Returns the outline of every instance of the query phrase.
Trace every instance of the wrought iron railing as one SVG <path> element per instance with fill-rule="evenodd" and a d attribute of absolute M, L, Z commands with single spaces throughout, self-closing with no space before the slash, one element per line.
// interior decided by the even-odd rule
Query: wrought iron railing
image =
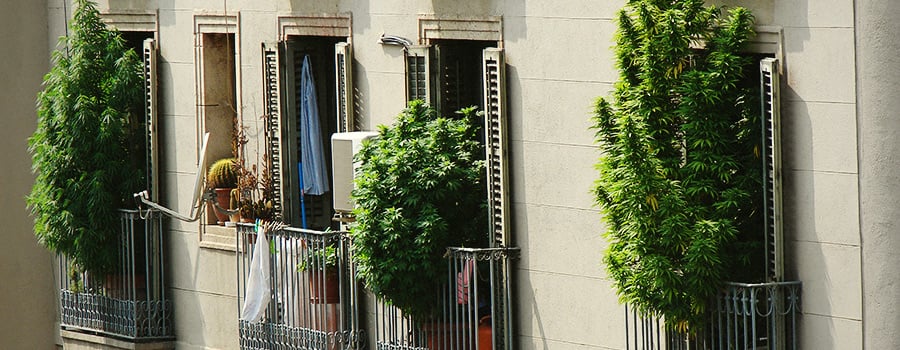
<path fill-rule="evenodd" d="M 311 349 L 320 350 L 361 348 L 364 337 L 360 329 L 358 294 L 354 268 L 349 259 L 349 242 L 346 238 L 346 232 L 326 232 L 286 227 L 266 232 L 269 249 L 269 279 L 268 291 L 271 298 L 266 308 L 265 315 L 257 322 L 239 320 L 240 349 Z M 238 243 L 237 256 L 238 304 L 242 306 L 248 295 L 248 280 L 252 266 L 252 254 L 259 241 L 253 224 L 239 224 L 236 231 Z"/>
<path fill-rule="evenodd" d="M 510 259 L 518 257 L 519 248 L 448 248 L 447 255 L 449 272 L 446 287 L 441 299 L 441 317 L 437 321 L 423 322 L 404 315 L 396 308 L 377 300 L 375 308 L 376 334 L 376 350 L 471 350 L 514 349 L 513 345 L 510 276 Z"/>
<path fill-rule="evenodd" d="M 104 276 L 96 276 L 88 272 L 75 272 L 71 267 L 69 257 L 59 256 L 60 284 L 60 323 L 63 328 L 89 331 L 132 340 L 169 339 L 174 337 L 172 302 L 166 292 L 164 246 L 162 235 L 162 216 L 155 211 L 120 210 L 121 229 L 118 244 L 118 264 L 115 272 Z"/>
<path fill-rule="evenodd" d="M 735 350 L 739 349 L 794 350 L 798 349 L 797 334 L 797 321 L 799 316 L 801 281 L 751 284 L 739 283 L 728 283 L 711 304 L 709 321 L 702 333 L 690 335 L 667 328 L 662 320 L 656 317 L 643 317 L 626 306 L 625 313 L 626 337 L 627 349 L 644 350 Z"/>

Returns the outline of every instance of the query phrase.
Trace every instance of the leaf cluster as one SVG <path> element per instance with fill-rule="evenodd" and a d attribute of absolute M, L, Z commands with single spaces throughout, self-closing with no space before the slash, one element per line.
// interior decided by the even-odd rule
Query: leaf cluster
<path fill-rule="evenodd" d="M 71 36 L 61 40 L 61 47 L 52 54 L 54 66 L 44 78 L 44 89 L 38 94 L 37 105 L 38 124 L 35 133 L 29 139 L 29 149 L 32 154 L 33 171 L 38 175 L 27 202 L 35 221 L 34 231 L 40 243 L 54 251 L 71 257 L 80 268 L 101 273 L 110 271 L 115 264 L 117 251 L 115 244 L 120 227 L 118 209 L 123 208 L 131 193 L 144 185 L 137 161 L 142 157 L 138 116 L 142 100 L 141 63 L 135 52 L 127 48 L 118 32 L 108 29 L 102 21 L 94 4 L 87 0 L 76 0 L 77 8 L 71 26 Z"/>
<path fill-rule="evenodd" d="M 361 163 L 357 173 L 352 197 L 355 202 L 356 225 L 352 229 L 353 256 L 359 265 L 359 275 L 369 289 L 406 313 L 421 318 L 433 317 L 438 306 L 441 283 L 446 282 L 447 264 L 443 256 L 448 246 L 479 246 L 487 240 L 487 215 L 485 195 L 483 148 L 477 140 L 478 130 L 474 108 L 463 109 L 455 117 L 442 117 L 421 101 L 412 101 L 391 127 L 380 125 L 378 137 L 364 144 L 356 159 Z"/>
<path fill-rule="evenodd" d="M 615 53 L 620 76 L 611 99 L 597 99 L 593 120 L 597 142 L 603 154 L 597 166 L 600 175 L 595 185 L 596 202 L 602 207 L 607 229 L 605 236 L 610 243 L 603 259 L 621 300 L 647 315 L 662 315 L 670 328 L 693 331 L 702 326 L 707 303 L 742 258 L 738 251 L 739 237 L 757 226 L 760 185 L 759 118 L 755 112 L 755 94 L 743 84 L 750 61 L 739 52 L 752 34 L 753 16 L 744 8 L 734 8 L 724 15 L 717 7 L 706 7 L 702 0 L 665 1 L 655 0 L 631 0 L 619 14 Z"/>
<path fill-rule="evenodd" d="M 339 262 L 338 249 L 335 245 L 331 244 L 321 248 L 311 249 L 310 251 L 297 266 L 297 271 L 306 271 L 310 269 L 319 269 L 324 270 L 337 268 Z"/>

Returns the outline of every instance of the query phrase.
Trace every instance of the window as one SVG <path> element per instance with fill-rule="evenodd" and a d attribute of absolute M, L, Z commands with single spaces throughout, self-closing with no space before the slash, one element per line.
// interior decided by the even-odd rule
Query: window
<path fill-rule="evenodd" d="M 123 11 L 111 9 L 109 11 L 101 14 L 102 21 L 107 25 L 119 31 L 127 47 L 133 49 L 143 63 L 144 103 L 139 109 L 144 112 L 138 116 L 139 128 L 144 135 L 134 142 L 142 142 L 137 153 L 142 154 L 145 159 L 141 169 L 146 176 L 146 188 L 152 201 L 158 201 L 160 176 L 158 166 L 158 120 L 157 97 L 157 43 L 155 36 L 157 29 L 157 15 L 153 12 Z"/>
<path fill-rule="evenodd" d="M 201 65 L 201 88 L 199 92 L 201 102 L 199 106 L 206 132 L 210 132 L 210 138 L 207 150 L 210 163 L 222 158 L 233 157 L 231 140 L 237 120 L 235 59 L 235 41 L 234 34 L 228 33 L 203 33 L 200 37 Z M 212 206 L 208 206 L 206 224 L 216 224 L 216 219 Z"/>
<path fill-rule="evenodd" d="M 503 50 L 495 47 L 496 42 L 476 40 L 432 40 L 432 45 L 411 47 L 407 51 L 406 63 L 407 75 L 407 100 L 420 99 L 430 103 L 443 115 L 450 115 L 461 108 L 475 106 L 484 112 L 484 142 L 486 154 L 489 213 L 492 237 L 491 246 L 510 246 L 508 179 L 506 145 L 505 84 L 505 64 Z"/>
<path fill-rule="evenodd" d="M 354 130 L 352 103 L 352 57 L 351 48 L 344 37 L 303 35 L 299 36 L 290 35 L 277 45 L 263 45 L 265 99 L 269 139 L 268 151 L 277 199 L 275 205 L 281 219 L 292 226 L 320 230 L 335 228 L 331 186 L 332 172 L 330 139 L 332 134 Z"/>
<path fill-rule="evenodd" d="M 143 153 L 142 171 L 146 177 L 146 188 L 152 201 L 159 201 L 159 184 L 160 178 L 158 164 L 159 160 L 158 153 L 158 120 L 157 97 L 157 43 L 154 37 L 154 32 L 148 31 L 128 31 L 122 30 L 120 33 L 127 46 L 135 51 L 143 63 L 144 103 L 141 109 L 143 113 L 139 116 L 139 127 L 145 135 L 136 141 L 142 143 L 138 153 Z"/>
<path fill-rule="evenodd" d="M 240 62 L 239 49 L 240 44 L 239 15 L 194 15 L 194 48 L 195 90 L 198 140 L 202 139 L 202 135 L 208 132 L 206 164 L 202 164 L 200 171 L 204 171 L 217 160 L 234 156 L 233 144 L 236 129 L 239 125 L 241 110 L 240 79 L 240 70 L 236 62 Z M 201 246 L 226 249 L 234 249 L 234 230 L 219 225 L 212 206 L 206 206 L 206 211 L 201 219 L 200 232 Z"/>

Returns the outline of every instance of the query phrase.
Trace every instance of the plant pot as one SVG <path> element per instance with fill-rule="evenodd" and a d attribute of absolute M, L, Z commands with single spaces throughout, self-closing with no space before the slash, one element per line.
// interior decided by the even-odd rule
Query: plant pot
<path fill-rule="evenodd" d="M 481 318 L 479 321 L 477 333 L 478 345 L 478 350 L 492 350 L 493 341 L 492 332 L 492 325 L 491 316 L 489 315 Z"/>
<path fill-rule="evenodd" d="M 324 271 L 324 275 L 322 270 L 313 270 L 308 272 L 310 292 L 310 302 L 314 304 L 332 304 L 340 302 L 339 285 L 338 271 L 334 268 L 329 268 Z"/>
<path fill-rule="evenodd" d="M 234 223 L 242 222 L 243 219 L 242 219 L 240 211 L 237 212 L 229 217 L 230 221 Z"/>
<path fill-rule="evenodd" d="M 431 322 L 422 324 L 422 330 L 426 337 L 426 344 L 429 350 L 447 350 L 461 348 L 468 348 L 472 345 L 466 345 L 466 337 L 470 337 L 471 335 L 461 337 L 464 327 L 468 327 L 463 324 L 439 322 Z M 491 318 L 489 315 L 481 318 L 478 323 L 477 330 L 477 348 L 480 350 L 492 350 L 492 331 Z M 470 330 L 465 332 L 472 332 Z"/>
<path fill-rule="evenodd" d="M 423 324 L 421 328 L 426 338 L 426 343 L 429 350 L 450 350 L 460 347 L 458 336 L 462 327 L 461 324 L 440 322 L 428 322 Z"/>
<path fill-rule="evenodd" d="M 216 201 L 219 207 L 226 209 L 230 209 L 230 195 L 232 188 L 215 188 L 214 190 L 216 194 Z M 230 219 L 227 214 L 219 211 L 215 208 L 213 208 L 218 224 L 222 225 Z"/>

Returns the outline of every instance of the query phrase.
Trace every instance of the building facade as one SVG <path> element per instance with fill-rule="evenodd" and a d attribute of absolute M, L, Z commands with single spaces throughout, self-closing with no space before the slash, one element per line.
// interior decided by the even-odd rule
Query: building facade
<path fill-rule="evenodd" d="M 5 348 L 28 349 L 52 349 L 57 342 L 58 326 L 56 314 L 57 299 L 53 279 L 54 272 L 52 255 L 38 245 L 32 233 L 33 223 L 24 204 L 24 198 L 29 192 L 34 179 L 31 169 L 27 140 L 36 127 L 35 114 L 36 93 L 40 90 L 42 77 L 50 67 L 48 37 L 48 5 L 43 2 L 16 2 L 8 4 L 8 11 L 0 15 L 0 46 L 4 63 L 0 67 L 0 85 L 3 93 L 0 97 L 0 112 L 4 127 L 0 129 L 0 138 L 4 151 L 0 159 L 7 170 L 0 178 L 0 207 L 4 208 L 5 228 L 2 233 L 4 243 L 0 249 L 0 307 L 0 342 Z"/>
<path fill-rule="evenodd" d="M 566 1 L 547 3 L 496 0 L 468 2 L 442 0 L 387 2 L 357 1 L 222 1 L 104 0 L 97 4 L 107 23 L 123 31 L 135 47 L 152 38 L 155 60 L 159 202 L 179 212 L 189 212 L 203 134 L 210 132 L 208 160 L 229 156 L 235 122 L 248 137 L 246 159 L 262 160 L 267 149 L 265 133 L 270 107 L 279 109 L 283 129 L 296 129 L 299 74 L 304 56 L 312 60 L 326 132 L 373 130 L 380 124 L 389 124 L 411 97 L 432 94 L 442 110 L 470 104 L 484 104 L 482 71 L 465 72 L 482 63 L 483 50 L 500 51 L 505 75 L 501 85 L 506 126 L 505 243 L 521 249 L 520 258 L 511 265 L 513 343 L 516 349 L 626 349 L 625 309 L 620 303 L 600 261 L 606 245 L 601 235 L 604 229 L 591 193 L 599 155 L 590 129 L 593 100 L 609 94 L 617 77 L 612 50 L 616 13 L 625 1 Z M 802 281 L 802 305 L 796 331 L 801 349 L 887 349 L 900 347 L 897 295 L 898 237 L 892 233 L 900 220 L 892 195 L 900 184 L 895 174 L 900 126 L 894 119 L 900 82 L 896 59 L 900 26 L 891 19 L 900 6 L 888 0 L 863 3 L 846 0 L 780 2 L 772 0 L 716 0 L 719 5 L 749 7 L 756 17 L 757 35 L 748 50 L 780 61 L 784 223 L 784 266 L 786 279 Z M 179 349 L 239 349 L 237 240 L 234 229 L 218 226 L 209 211 L 197 223 L 168 220 L 165 229 L 168 293 L 173 303 L 174 346 Z M 416 90 L 418 82 L 408 78 L 417 57 L 456 65 L 460 90 Z M 47 31 L 27 32 L 49 46 L 32 53 L 43 58 L 64 32 L 73 4 L 64 0 L 50 0 L 34 13 L 46 12 Z M 298 197 L 287 190 L 297 187 L 295 170 L 285 168 L 280 199 L 288 222 L 298 223 Z M 277 53 L 277 105 L 271 104 L 267 57 Z M 24 195 L 30 178 L 8 185 Z M 52 282 L 36 278 L 23 283 L 50 288 Z M 282 158 L 291 161 L 298 150 L 287 148 Z M 343 49 L 344 61 L 335 61 L 335 47 Z M 19 133 L 29 134 L 34 123 L 24 123 Z M 318 206 L 330 209 L 332 202 L 323 198 Z M 27 213 L 4 200 L 21 217 Z M 0 305 L 13 305 L 5 292 Z M 11 112 L 25 117 L 29 107 Z M 312 220 L 330 220 L 330 212 Z M 0 334 L 4 343 L 16 336 Z M 34 253 L 47 266 L 46 255 Z"/>

